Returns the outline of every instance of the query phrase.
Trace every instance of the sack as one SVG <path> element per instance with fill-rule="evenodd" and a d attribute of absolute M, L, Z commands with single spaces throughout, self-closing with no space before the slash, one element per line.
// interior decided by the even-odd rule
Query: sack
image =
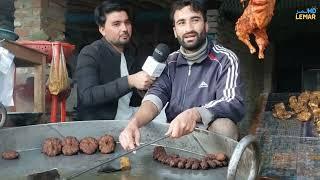
<path fill-rule="evenodd" d="M 69 88 L 70 84 L 67 70 L 65 61 L 65 57 L 63 52 L 63 48 L 61 46 L 60 56 L 59 54 L 60 60 L 56 58 L 55 59 L 56 50 L 54 47 L 52 48 L 53 54 L 51 64 L 50 72 L 49 77 L 47 84 L 48 87 L 51 94 L 56 95 L 57 95 L 61 92 Z"/>

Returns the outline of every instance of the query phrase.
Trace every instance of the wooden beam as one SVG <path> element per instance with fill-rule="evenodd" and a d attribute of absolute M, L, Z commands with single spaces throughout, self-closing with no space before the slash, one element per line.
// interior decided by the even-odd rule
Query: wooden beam
<path fill-rule="evenodd" d="M 35 50 L 21 45 L 12 41 L 10 41 L 4 40 L 6 41 L 2 42 L 3 47 L 10 50 L 10 52 L 14 54 L 17 59 L 22 62 L 19 63 L 24 64 L 22 63 L 31 64 L 41 64 L 42 62 L 41 60 L 43 56 L 47 56 L 46 55 L 40 52 Z"/>

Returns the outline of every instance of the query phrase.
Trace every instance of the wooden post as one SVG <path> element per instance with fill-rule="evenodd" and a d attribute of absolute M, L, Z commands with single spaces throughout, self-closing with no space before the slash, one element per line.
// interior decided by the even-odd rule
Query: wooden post
<path fill-rule="evenodd" d="M 44 74 L 45 68 L 46 58 L 44 55 L 42 58 L 42 64 L 35 66 L 34 89 L 34 112 L 45 112 L 45 72 Z"/>

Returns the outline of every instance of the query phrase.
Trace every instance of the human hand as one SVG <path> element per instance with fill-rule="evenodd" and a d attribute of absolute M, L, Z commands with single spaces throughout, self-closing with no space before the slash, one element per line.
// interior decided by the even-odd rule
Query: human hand
<path fill-rule="evenodd" d="M 181 113 L 171 122 L 168 130 L 166 133 L 166 135 L 170 135 L 170 137 L 174 138 L 178 138 L 182 136 L 190 133 L 193 132 L 193 131 L 196 126 L 196 122 L 200 121 L 201 117 L 199 113 L 195 108 L 190 108 L 192 109 L 188 109 Z"/>
<path fill-rule="evenodd" d="M 128 150 L 136 148 L 134 147 L 141 145 L 139 144 L 140 138 L 140 132 L 138 126 L 133 122 L 134 120 L 133 118 L 130 123 L 128 125 L 120 134 L 119 139 L 120 143 L 123 148 L 123 149 Z"/>
<path fill-rule="evenodd" d="M 147 90 L 152 84 L 156 78 L 154 77 L 152 77 L 145 72 L 144 71 L 140 71 L 140 72 L 128 76 L 128 82 L 130 87 L 134 87 L 140 90 Z"/>

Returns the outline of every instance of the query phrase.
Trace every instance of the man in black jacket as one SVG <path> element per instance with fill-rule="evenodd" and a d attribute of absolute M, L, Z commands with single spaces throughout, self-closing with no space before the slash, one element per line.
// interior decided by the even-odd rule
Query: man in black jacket
<path fill-rule="evenodd" d="M 78 61 L 76 70 L 76 74 L 78 86 L 78 120 L 94 120 L 111 119 L 128 120 L 134 112 L 134 106 L 139 106 L 141 101 L 137 91 L 148 89 L 153 82 L 155 80 L 144 72 L 139 70 L 138 63 L 133 60 L 128 54 L 128 49 L 124 46 L 129 43 L 132 32 L 132 27 L 128 10 L 115 2 L 105 1 L 95 9 L 95 20 L 103 37 L 82 49 L 78 57 Z"/>

